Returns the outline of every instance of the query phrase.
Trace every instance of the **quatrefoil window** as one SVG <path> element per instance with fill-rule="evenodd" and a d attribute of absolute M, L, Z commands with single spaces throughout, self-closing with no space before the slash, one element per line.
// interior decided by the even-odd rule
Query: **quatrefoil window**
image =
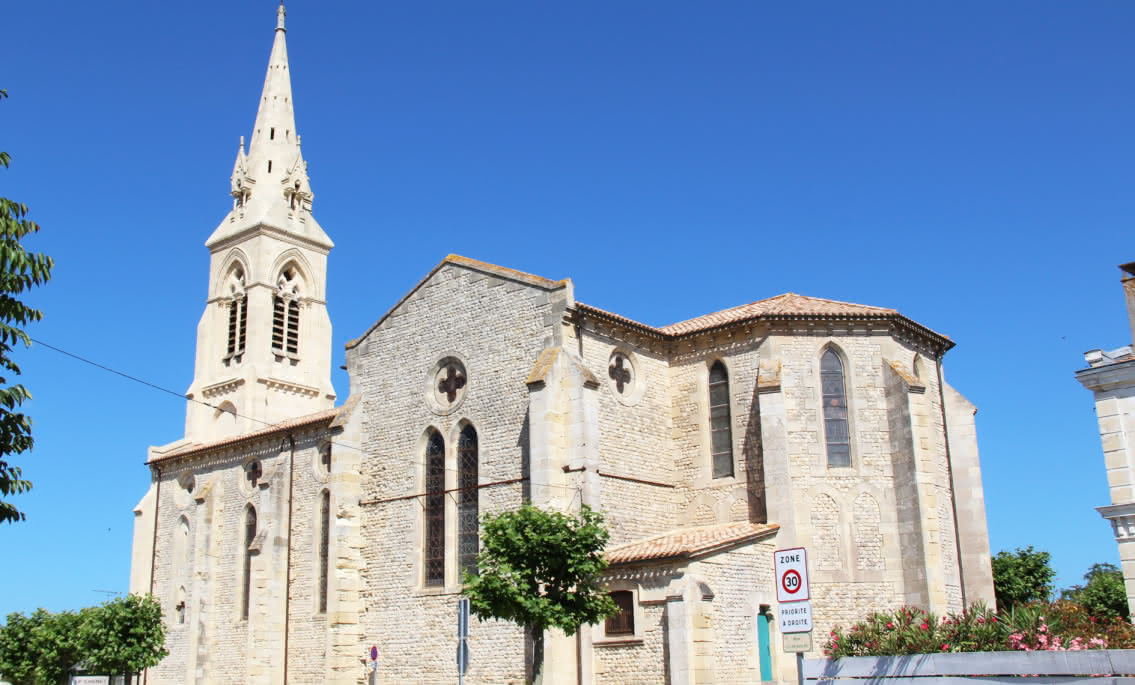
<path fill-rule="evenodd" d="M 428 396 L 429 402 L 435 412 L 446 414 L 455 410 L 462 402 L 467 391 L 469 382 L 468 375 L 463 362 L 454 356 L 445 356 L 434 365 L 430 380 L 430 386 Z"/>

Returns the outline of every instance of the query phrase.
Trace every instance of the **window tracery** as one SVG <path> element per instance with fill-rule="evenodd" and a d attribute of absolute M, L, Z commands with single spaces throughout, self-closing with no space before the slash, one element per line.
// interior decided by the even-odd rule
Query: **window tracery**
<path fill-rule="evenodd" d="M 425 535 L 424 564 L 425 568 L 424 583 L 426 587 L 445 585 L 445 552 L 444 548 L 445 508 L 444 478 L 445 470 L 445 451 L 444 440 L 438 431 L 431 431 L 428 439 L 426 452 L 425 505 Z"/>
<path fill-rule="evenodd" d="M 479 551 L 479 537 L 478 440 L 477 432 L 472 425 L 468 425 L 460 432 L 457 449 L 458 463 L 458 475 L 460 494 L 458 501 L 458 567 L 461 572 L 467 570 L 476 574 L 476 558 Z"/>

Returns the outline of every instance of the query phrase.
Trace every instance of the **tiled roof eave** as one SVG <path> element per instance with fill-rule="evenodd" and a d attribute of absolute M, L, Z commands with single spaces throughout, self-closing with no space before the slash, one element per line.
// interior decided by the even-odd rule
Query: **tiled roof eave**
<path fill-rule="evenodd" d="M 147 461 L 147 465 L 161 464 L 217 452 L 274 438 L 295 431 L 312 429 L 321 425 L 328 426 L 335 420 L 341 408 L 336 408 L 294 420 L 282 422 L 275 426 L 270 426 L 258 431 L 230 437 L 202 444 L 192 444 Z"/>
<path fill-rule="evenodd" d="M 941 351 L 945 352 L 956 345 L 952 340 L 900 314 L 893 312 L 877 314 L 816 314 L 794 313 L 763 313 L 690 330 L 675 332 L 653 327 L 595 307 L 581 303 L 576 304 L 576 314 L 601 319 L 618 324 L 663 341 L 675 341 L 763 321 L 883 321 L 894 324 L 941 347 Z"/>

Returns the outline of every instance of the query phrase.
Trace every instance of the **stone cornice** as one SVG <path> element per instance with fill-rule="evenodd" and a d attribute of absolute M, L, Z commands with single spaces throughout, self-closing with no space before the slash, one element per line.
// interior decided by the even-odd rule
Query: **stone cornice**
<path fill-rule="evenodd" d="M 257 382 L 266 385 L 268 389 L 295 395 L 316 398 L 320 393 L 319 389 L 282 379 L 272 378 L 258 378 Z"/>
<path fill-rule="evenodd" d="M 246 382 L 243 378 L 232 377 L 204 387 L 200 391 L 203 397 L 213 397 L 231 393 Z"/>
<path fill-rule="evenodd" d="M 309 249 L 323 255 L 329 255 L 330 247 L 324 244 L 293 232 L 266 223 L 256 223 L 246 228 L 235 232 L 208 246 L 211 252 L 221 252 L 236 244 L 256 235 L 264 235 L 272 237 L 295 246 Z"/>
<path fill-rule="evenodd" d="M 1085 388 L 1098 392 L 1131 386 L 1135 386 L 1135 359 L 1096 367 L 1085 368 L 1075 372 L 1075 377 Z"/>

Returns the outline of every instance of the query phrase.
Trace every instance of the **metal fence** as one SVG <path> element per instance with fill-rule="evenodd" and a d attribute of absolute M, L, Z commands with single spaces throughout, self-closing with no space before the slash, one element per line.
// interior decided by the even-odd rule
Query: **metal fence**
<path fill-rule="evenodd" d="M 809 659 L 804 661 L 803 674 L 805 685 L 980 685 L 984 683 L 1002 683 L 1016 685 L 1065 685 L 1076 683 L 1087 685 L 1135 685 L 1135 650 L 1089 650 L 1085 651 L 1023 651 L 933 654 L 887 657 L 854 657 L 838 659 Z"/>

